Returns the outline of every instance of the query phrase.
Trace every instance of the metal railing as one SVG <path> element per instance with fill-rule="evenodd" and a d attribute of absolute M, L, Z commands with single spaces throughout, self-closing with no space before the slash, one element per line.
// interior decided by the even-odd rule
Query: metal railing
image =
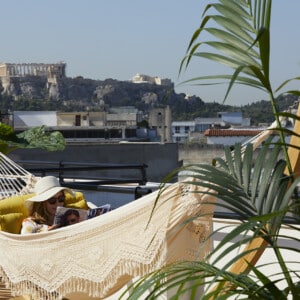
<path fill-rule="evenodd" d="M 46 161 L 26 160 L 16 161 L 20 165 L 25 169 L 37 176 L 53 175 L 59 178 L 60 182 L 65 185 L 71 183 L 70 179 L 74 179 L 74 185 L 76 180 L 78 180 L 76 184 L 81 185 L 87 189 L 98 185 L 119 184 L 126 184 L 135 183 L 141 185 L 146 184 L 147 180 L 146 168 L 149 167 L 145 164 L 116 164 L 84 163 L 61 161 Z"/>

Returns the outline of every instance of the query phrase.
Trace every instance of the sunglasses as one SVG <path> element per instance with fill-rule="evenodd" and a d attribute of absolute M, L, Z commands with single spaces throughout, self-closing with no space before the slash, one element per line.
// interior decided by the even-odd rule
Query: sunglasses
<path fill-rule="evenodd" d="M 57 198 L 53 197 L 47 200 L 49 204 L 53 205 L 57 203 L 64 203 L 65 199 L 66 198 L 62 195 L 63 196 L 55 197 Z"/>

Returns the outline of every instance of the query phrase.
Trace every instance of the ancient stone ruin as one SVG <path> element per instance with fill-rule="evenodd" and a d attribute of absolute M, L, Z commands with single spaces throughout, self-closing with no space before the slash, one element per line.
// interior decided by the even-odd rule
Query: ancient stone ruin
<path fill-rule="evenodd" d="M 57 94 L 58 88 L 59 80 L 66 77 L 66 64 L 62 62 L 52 64 L 38 63 L 0 63 L 0 78 L 2 85 L 3 89 L 3 93 L 15 95 L 22 93 L 26 94 L 26 88 L 23 87 L 28 85 L 28 83 L 37 79 L 37 78 L 41 80 L 46 86 L 50 93 Z"/>

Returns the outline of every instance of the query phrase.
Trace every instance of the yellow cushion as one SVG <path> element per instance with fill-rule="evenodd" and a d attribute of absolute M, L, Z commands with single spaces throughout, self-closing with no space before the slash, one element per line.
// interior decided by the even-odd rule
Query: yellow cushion
<path fill-rule="evenodd" d="M 22 224 L 23 219 L 24 221 L 24 217 L 23 213 L 8 213 L 10 214 L 0 215 L 0 218 L 1 230 L 7 232 L 17 234 L 19 234 Z"/>
<path fill-rule="evenodd" d="M 34 194 L 29 194 L 25 195 L 22 195 L 10 197 L 0 201 L 0 230 L 12 233 L 16 233 L 16 234 L 20 233 L 21 228 L 23 219 L 28 216 L 28 212 L 24 204 L 25 200 L 29 198 L 34 196 Z M 73 195 L 70 193 L 65 193 L 65 206 L 68 207 L 73 208 L 88 209 L 88 206 L 82 192 L 74 192 Z"/>
<path fill-rule="evenodd" d="M 73 193 L 73 195 L 70 193 L 65 193 L 65 206 L 70 208 L 87 209 L 88 209 L 88 206 L 86 201 L 84 197 L 82 192 L 79 192 L 77 191 Z"/>
<path fill-rule="evenodd" d="M 24 205 L 25 200 L 35 195 L 33 194 L 29 194 L 25 195 L 19 195 L 10 197 L 3 200 L 0 200 L 0 228 L 1 230 L 13 233 L 19 233 L 20 231 L 22 220 L 28 216 L 28 212 Z"/>
<path fill-rule="evenodd" d="M 18 195 L 14 196 L 1 200 L 0 201 L 0 215 L 11 213 L 21 212 L 22 213 L 27 214 L 27 210 L 24 205 L 26 199 L 27 200 L 29 198 L 34 196 L 35 195 L 31 193 L 31 194 L 22 195 Z"/>

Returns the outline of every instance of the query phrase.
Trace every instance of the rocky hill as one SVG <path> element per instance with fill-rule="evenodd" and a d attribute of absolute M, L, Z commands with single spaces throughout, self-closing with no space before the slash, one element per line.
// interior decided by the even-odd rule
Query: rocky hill
<path fill-rule="evenodd" d="M 53 109 L 65 111 L 80 110 L 98 110 L 104 107 L 121 106 L 134 106 L 141 110 L 146 110 L 152 107 L 157 107 L 166 105 L 170 105 L 175 117 L 181 115 L 184 117 L 203 106 L 204 102 L 200 98 L 195 96 L 187 98 L 185 94 L 176 94 L 173 85 L 160 85 L 153 83 L 135 83 L 128 81 L 120 81 L 112 79 L 107 79 L 103 81 L 98 80 L 86 79 L 80 76 L 75 78 L 64 77 L 59 79 L 55 84 L 47 82 L 47 78 L 31 76 L 20 77 L 12 78 L 9 87 L 2 96 L 1 107 L 2 110 L 33 109 Z"/>
<path fill-rule="evenodd" d="M 0 105 L 1 113 L 17 110 L 46 110 L 77 111 L 88 110 L 93 111 L 104 110 L 114 106 L 134 106 L 140 110 L 146 111 L 150 108 L 168 105 L 171 107 L 173 120 L 191 120 L 197 117 L 215 117 L 218 111 L 231 111 L 242 110 L 246 118 L 250 116 L 254 124 L 264 122 L 271 122 L 273 119 L 271 107 L 267 102 L 258 102 L 251 105 L 235 107 L 227 105 L 222 105 L 218 103 L 206 103 L 200 98 L 196 96 L 189 97 L 183 93 L 179 94 L 175 93 L 173 85 L 161 85 L 153 83 L 135 83 L 128 81 L 120 81 L 112 79 L 107 79 L 102 81 L 98 80 L 87 79 L 80 76 L 75 78 L 71 78 L 65 77 L 61 78 L 54 83 L 48 83 L 47 78 L 32 76 L 26 76 L 12 78 L 9 87 L 0 97 Z M 296 100 L 294 96 L 287 98 L 280 98 L 281 109 L 286 109 Z"/>

